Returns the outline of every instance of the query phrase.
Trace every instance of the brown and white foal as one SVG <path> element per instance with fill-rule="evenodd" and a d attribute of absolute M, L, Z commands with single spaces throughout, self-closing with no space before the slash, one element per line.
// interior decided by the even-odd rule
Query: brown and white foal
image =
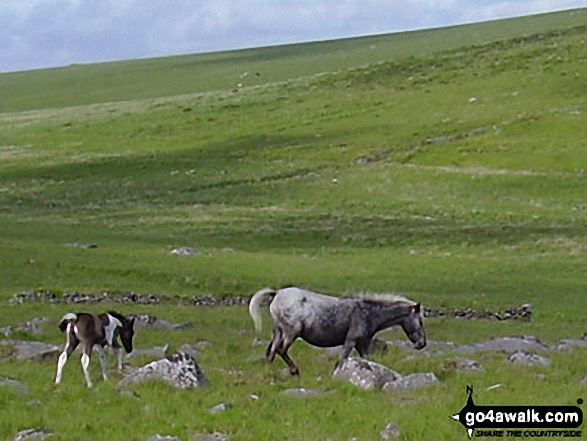
<path fill-rule="evenodd" d="M 68 313 L 61 320 L 59 328 L 62 332 L 66 332 L 66 341 L 64 349 L 59 358 L 55 383 L 60 383 L 64 366 L 68 358 L 81 342 L 83 349 L 81 362 L 87 385 L 90 389 L 93 385 L 88 370 L 93 347 L 95 346 L 99 354 L 103 378 L 107 379 L 106 371 L 107 367 L 106 353 L 104 349 L 105 345 L 112 347 L 117 357 L 118 370 L 122 369 L 122 350 L 117 338 L 119 337 L 127 353 L 133 352 L 132 342 L 134 334 L 134 317 L 130 319 L 113 311 L 109 311 L 102 314 L 96 315 L 85 313 Z"/>

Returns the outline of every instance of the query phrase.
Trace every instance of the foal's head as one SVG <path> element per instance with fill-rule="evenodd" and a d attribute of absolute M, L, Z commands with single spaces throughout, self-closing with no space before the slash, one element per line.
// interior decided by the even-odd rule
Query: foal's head
<path fill-rule="evenodd" d="M 120 333 L 120 338 L 123 346 L 126 352 L 128 353 L 132 352 L 133 348 L 134 326 L 135 317 L 128 319 L 125 317 L 112 311 L 108 312 L 115 317 L 121 322 Z"/>
<path fill-rule="evenodd" d="M 409 306 L 408 314 L 403 319 L 400 323 L 400 325 L 410 340 L 414 345 L 415 349 L 423 349 L 426 345 L 426 335 L 422 319 L 421 304 L 417 303 Z"/>

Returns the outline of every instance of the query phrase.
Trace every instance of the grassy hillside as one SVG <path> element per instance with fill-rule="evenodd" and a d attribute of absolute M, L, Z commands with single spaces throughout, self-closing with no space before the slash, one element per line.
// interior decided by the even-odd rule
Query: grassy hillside
<path fill-rule="evenodd" d="M 262 85 L 298 77 L 338 71 L 392 59 L 400 60 L 412 56 L 427 56 L 439 51 L 526 35 L 530 35 L 584 24 L 587 20 L 587 8 L 455 27 L 312 43 L 298 44 L 234 51 L 86 65 L 80 64 L 59 68 L 0 74 L 0 112 L 59 107 L 167 96 L 182 94 L 235 89 L 240 84 L 246 86 Z"/>
<path fill-rule="evenodd" d="M 427 319 L 428 338 L 468 343 L 498 335 L 532 334 L 551 344 L 563 338 L 578 337 L 587 330 L 584 311 L 587 238 L 587 186 L 585 178 L 587 27 L 569 23 L 586 10 L 441 30 L 377 37 L 383 40 L 423 38 L 409 53 L 359 60 L 340 66 L 322 64 L 320 71 L 309 60 L 331 45 L 362 45 L 367 39 L 208 55 L 225 61 L 226 82 L 219 73 L 203 89 L 162 88 L 163 80 L 140 92 L 129 85 L 139 78 L 124 66 L 134 66 L 147 77 L 149 62 L 159 66 L 156 74 L 176 85 L 182 83 L 164 73 L 190 57 L 75 67 L 2 76 L 2 80 L 21 78 L 41 84 L 42 75 L 67 74 L 58 98 L 32 92 L 13 95 L 0 120 L 0 302 L 21 291 L 43 288 L 61 292 L 129 291 L 184 296 L 250 294 L 265 286 L 295 284 L 334 294 L 396 291 L 434 307 L 466 307 L 500 309 L 532 303 L 535 313 L 533 322 L 500 322 Z M 138 347 L 170 343 L 172 348 L 203 339 L 212 343 L 197 356 L 213 387 L 206 390 L 175 392 L 158 383 L 136 387 L 141 398 L 121 397 L 109 381 L 86 392 L 78 359 L 68 362 L 63 386 L 53 387 L 54 363 L 0 361 L 0 375 L 21 378 L 32 390 L 24 397 L 0 388 L 0 433 L 12 434 L 34 425 L 55 429 L 55 439 L 77 439 L 80 422 L 62 409 L 72 403 L 83 404 L 91 392 L 104 411 L 83 425 L 85 439 L 145 439 L 157 432 L 187 438 L 195 432 L 220 430 L 238 440 L 269 439 L 280 433 L 287 439 L 377 439 L 387 421 L 397 421 L 404 440 L 459 439 L 467 435 L 449 416 L 465 404 L 464 384 L 475 384 L 478 404 L 574 404 L 587 394 L 585 349 L 550 353 L 552 366 L 534 369 L 507 365 L 499 352 L 474 356 L 486 369 L 473 375 L 454 370 L 447 356 L 409 359 L 398 348 L 375 359 L 404 373 L 433 371 L 441 380 L 437 386 L 396 394 L 365 392 L 329 378 L 331 363 L 317 357 L 318 352 L 298 342 L 291 352 L 303 371 L 301 380 L 280 377 L 281 361 L 266 367 L 259 358 L 265 348 L 251 345 L 254 334 L 245 308 L 145 307 L 122 305 L 123 312 L 148 312 L 173 322 L 194 321 L 195 327 L 179 332 L 145 331 L 136 336 Z M 63 342 L 54 325 L 71 306 L 46 304 L 4 305 L 0 325 L 18 323 L 39 314 L 50 317 L 43 336 L 19 335 L 58 344 Z M 111 68 L 129 77 L 72 94 L 70 73 Z M 275 50 L 294 51 L 304 61 L 295 72 L 269 60 Z M 251 54 L 267 54 L 267 65 L 280 74 L 255 76 L 256 67 L 238 60 Z M 318 388 L 324 396 L 297 401 L 278 392 L 289 387 Z M 207 409 L 224 399 L 233 402 L 235 408 L 215 417 Z M 169 255 L 173 247 L 192 246 L 202 254 L 188 258 Z M 85 250 L 66 246 L 69 242 L 93 242 L 98 248 Z M 237 93 L 232 90 L 243 70 L 251 72 Z M 471 29 L 486 29 L 478 40 L 471 40 Z M 401 332 L 389 331 L 384 338 L 405 339 Z"/>

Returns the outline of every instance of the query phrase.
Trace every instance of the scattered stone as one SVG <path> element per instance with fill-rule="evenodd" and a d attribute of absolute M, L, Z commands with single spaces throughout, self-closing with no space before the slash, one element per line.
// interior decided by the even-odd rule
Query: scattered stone
<path fill-rule="evenodd" d="M 282 391 L 281 394 L 299 397 L 312 397 L 322 395 L 322 392 L 318 390 L 314 389 L 307 389 L 300 387 L 301 388 L 297 388 L 287 389 Z"/>
<path fill-rule="evenodd" d="M 470 372 L 477 372 L 483 370 L 480 364 L 476 361 L 465 358 L 458 357 L 452 360 L 456 365 L 456 368 L 461 371 Z"/>
<path fill-rule="evenodd" d="M 147 439 L 147 441 L 181 441 L 180 438 L 172 436 L 165 436 L 157 434 Z"/>
<path fill-rule="evenodd" d="M 14 439 L 15 441 L 35 439 L 43 439 L 52 435 L 53 431 L 45 429 L 27 429 L 21 431 L 17 433 Z"/>
<path fill-rule="evenodd" d="M 497 384 L 495 384 L 490 386 L 485 389 L 487 391 L 488 391 L 499 388 L 503 387 L 503 384 L 499 383 Z"/>
<path fill-rule="evenodd" d="M 70 242 L 72 243 L 67 243 L 66 246 L 75 248 L 86 249 L 92 249 L 97 248 L 97 245 L 92 243 L 82 242 Z"/>
<path fill-rule="evenodd" d="M 25 384 L 18 380 L 8 377 L 0 377 L 0 386 L 5 386 L 10 388 L 22 395 L 27 395 L 29 394 L 29 390 L 28 388 Z"/>
<path fill-rule="evenodd" d="M 233 406 L 232 405 L 229 401 L 224 401 L 213 407 L 208 410 L 212 414 L 217 414 L 223 412 L 228 409 L 229 409 Z"/>
<path fill-rule="evenodd" d="M 0 340 L 0 345 L 5 345 L 12 346 L 15 352 L 15 358 L 18 360 L 33 360 L 40 361 L 57 359 L 61 351 L 59 347 L 35 341 L 9 340 Z"/>
<path fill-rule="evenodd" d="M 153 356 L 160 358 L 165 358 L 169 345 L 167 344 L 163 346 L 157 346 L 149 348 L 138 348 L 134 347 L 132 352 L 127 355 L 127 357 L 151 356 Z"/>
<path fill-rule="evenodd" d="M 558 350 L 569 350 L 575 347 L 580 347 L 584 348 L 587 347 L 587 333 L 584 333 L 581 338 L 577 339 L 563 339 L 554 347 Z"/>
<path fill-rule="evenodd" d="M 197 342 L 196 342 L 194 346 L 194 347 L 196 350 L 200 350 L 209 347 L 211 344 L 212 343 L 206 340 L 201 340 Z"/>
<path fill-rule="evenodd" d="M 208 434 L 196 433 L 190 436 L 190 441 L 226 441 L 229 439 L 228 435 L 219 432 L 215 432 L 211 434 Z"/>
<path fill-rule="evenodd" d="M 523 351 L 518 351 L 513 353 L 506 358 L 506 362 L 513 364 L 524 365 L 533 367 L 538 366 L 548 366 L 552 362 L 548 358 L 535 354 L 528 353 Z"/>
<path fill-rule="evenodd" d="M 386 439 L 384 440 L 395 438 L 399 436 L 400 434 L 399 428 L 397 426 L 395 422 L 389 422 L 385 427 L 380 433 L 381 439 Z"/>
<path fill-rule="evenodd" d="M 172 324 L 162 319 L 145 314 L 131 314 L 130 317 L 135 317 L 135 328 L 156 328 L 166 330 L 173 330 L 184 329 L 193 327 L 193 324 L 190 322 L 181 323 L 177 324 Z"/>
<path fill-rule="evenodd" d="M 385 384 L 401 378 L 400 374 L 380 364 L 370 361 L 353 357 L 349 357 L 336 367 L 332 375 L 335 378 L 347 381 L 363 389 L 369 389 L 380 388 Z"/>
<path fill-rule="evenodd" d="M 383 390 L 388 391 L 392 391 L 408 389 L 414 389 L 438 382 L 437 377 L 432 373 L 414 373 L 412 374 L 398 378 L 397 380 L 389 382 L 383 385 Z"/>
<path fill-rule="evenodd" d="M 200 252 L 192 248 L 188 247 L 181 247 L 179 248 L 173 249 L 170 254 L 172 255 L 176 255 L 185 257 L 196 256 L 201 254 Z"/>
<path fill-rule="evenodd" d="M 156 379 L 165 381 L 177 388 L 183 389 L 195 387 L 199 387 L 208 383 L 208 381 L 194 358 L 187 354 L 181 352 L 169 356 L 163 359 L 152 362 L 138 369 L 125 377 L 118 384 L 118 388 L 148 380 Z"/>

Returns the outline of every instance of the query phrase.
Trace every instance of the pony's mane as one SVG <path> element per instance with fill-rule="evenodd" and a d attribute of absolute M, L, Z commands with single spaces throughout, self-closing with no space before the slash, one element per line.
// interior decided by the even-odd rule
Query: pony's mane
<path fill-rule="evenodd" d="M 128 322 L 129 321 L 127 317 L 114 311 L 107 311 L 107 313 L 119 320 L 123 325 L 124 326 L 126 326 Z"/>
<path fill-rule="evenodd" d="M 417 303 L 401 295 L 394 293 L 362 293 L 357 297 L 360 299 L 382 303 L 404 302 L 410 305 L 414 305 Z"/>

